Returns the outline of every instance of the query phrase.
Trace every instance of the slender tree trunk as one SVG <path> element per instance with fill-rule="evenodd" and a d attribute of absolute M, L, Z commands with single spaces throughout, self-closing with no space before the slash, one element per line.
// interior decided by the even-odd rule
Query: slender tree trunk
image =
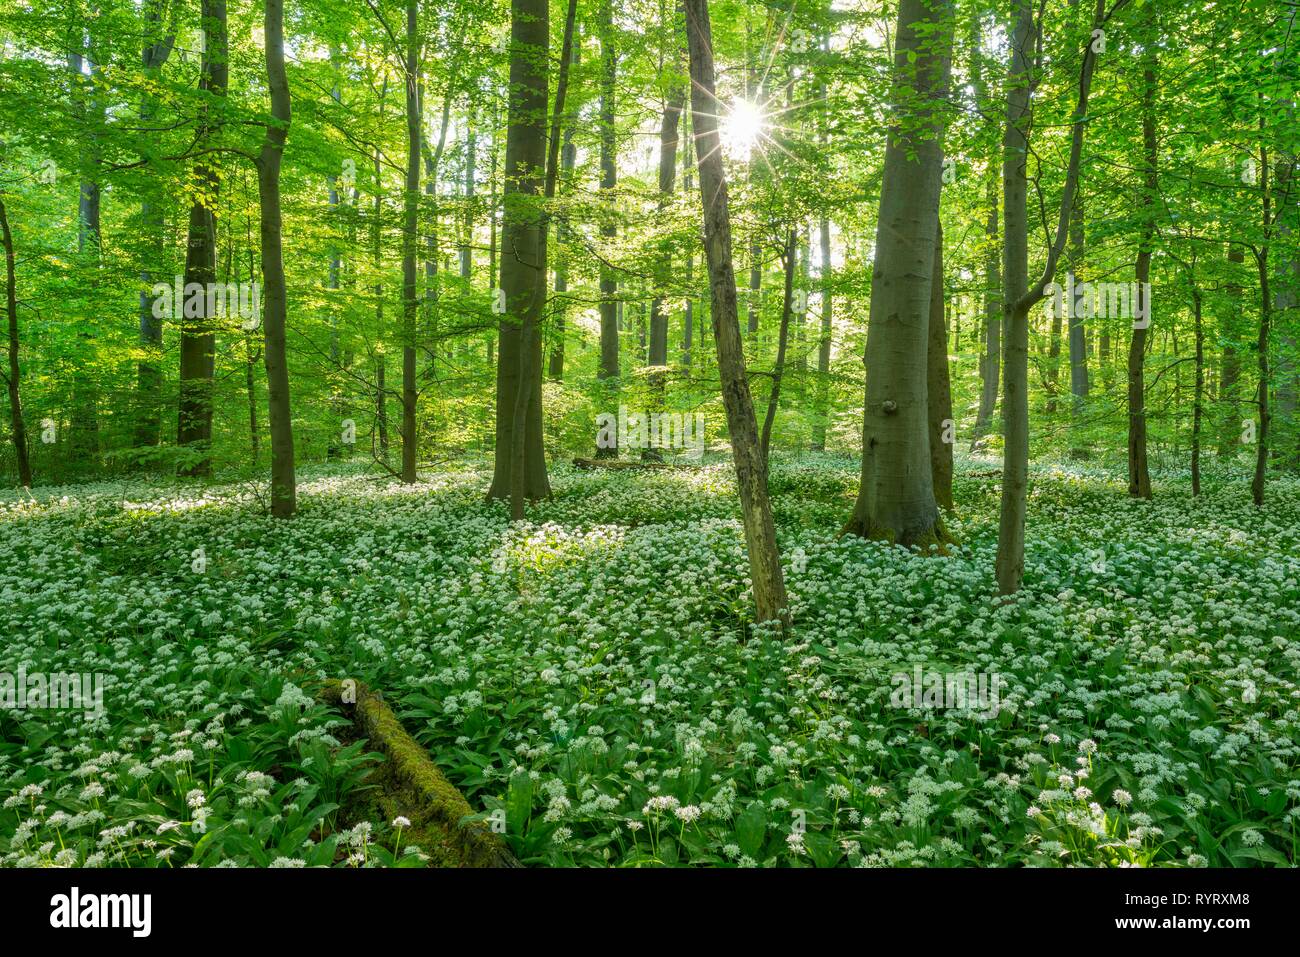
<path fill-rule="evenodd" d="M 712 319 L 720 376 L 742 510 L 757 621 L 789 623 L 788 604 L 777 547 L 767 484 L 767 471 L 759 446 L 755 413 L 747 377 L 738 316 L 726 179 L 721 157 L 717 123 L 718 107 L 708 0 L 685 0 L 691 79 L 692 122 L 696 138 L 704 227 L 704 238 L 712 297 Z"/>
<path fill-rule="evenodd" d="M 1218 384 L 1217 399 L 1221 409 L 1221 417 L 1217 452 L 1221 458 L 1235 455 L 1239 447 L 1241 428 L 1237 394 L 1241 373 L 1241 363 L 1237 345 L 1238 331 L 1231 320 L 1239 307 L 1242 295 L 1242 287 L 1235 280 L 1225 283 L 1227 307 L 1220 322 L 1220 335 L 1223 342 Z M 1244 264 L 1244 252 L 1241 246 L 1234 244 L 1228 247 L 1227 258 L 1229 263 Z"/>
<path fill-rule="evenodd" d="M 814 398 L 814 416 L 812 428 L 811 450 L 820 452 L 825 450 L 829 410 L 830 360 L 833 313 L 833 290 L 831 244 L 831 224 L 828 218 L 823 217 L 819 222 L 821 303 L 820 332 L 818 351 L 817 377 Z"/>
<path fill-rule="evenodd" d="M 408 484 L 416 482 L 417 444 L 416 410 L 418 398 L 417 383 L 417 352 L 416 345 L 419 304 L 418 297 L 417 253 L 422 117 L 419 74 L 420 46 L 418 27 L 418 0 L 406 0 L 405 96 L 407 128 L 407 157 L 404 192 L 402 252 L 403 295 L 402 406 L 402 441 L 401 480 Z"/>
<path fill-rule="evenodd" d="M 1081 441 L 1080 430 L 1089 392 L 1089 378 L 1087 360 L 1085 319 L 1079 313 L 1077 298 L 1072 295 L 1066 303 L 1068 322 L 1068 346 L 1070 365 L 1072 456 L 1076 458 L 1085 458 L 1088 452 Z M 1070 222 L 1070 248 L 1068 268 L 1077 285 L 1082 270 L 1085 249 L 1084 208 L 1081 190 L 1076 196 Z"/>
<path fill-rule="evenodd" d="M 3 245 L 6 270 L 6 296 L 8 372 L 5 376 L 10 408 L 11 437 L 13 442 L 20 484 L 29 488 L 32 484 L 32 477 L 26 431 L 20 396 L 20 344 L 16 288 L 16 257 L 11 229 L 5 204 L 0 198 L 0 241 Z"/>
<path fill-rule="evenodd" d="M 935 252 L 930 303 L 927 360 L 927 390 L 932 484 L 937 505 L 946 510 L 953 510 L 953 452 L 955 437 L 955 422 L 953 418 L 948 350 L 948 334 L 945 311 L 943 246 L 942 225 L 936 224 Z"/>
<path fill-rule="evenodd" d="M 1152 495 L 1148 465 L 1144 365 L 1149 326 L 1152 314 L 1152 305 L 1148 293 L 1155 228 L 1155 215 L 1158 185 L 1157 174 L 1157 137 L 1155 111 L 1156 77 L 1156 57 L 1154 45 L 1147 44 L 1143 74 L 1142 117 L 1144 152 L 1144 188 L 1141 201 L 1145 222 L 1135 267 L 1136 295 L 1142 307 L 1133 310 L 1138 319 L 1133 325 L 1128 362 L 1128 490 L 1131 497 L 1150 499 Z"/>
<path fill-rule="evenodd" d="M 1031 0 L 1015 0 L 1015 24 L 1010 45 L 1010 67 L 1007 80 L 1007 120 L 1003 159 L 1004 231 L 1003 251 L 1005 347 L 1003 407 L 1004 453 L 996 576 L 1001 595 L 1010 595 L 1019 589 L 1024 573 L 1025 520 L 1027 511 L 1029 440 L 1028 385 L 1028 319 L 1031 308 L 1043 298 L 1047 285 L 1052 282 L 1066 239 L 1078 181 L 1090 89 L 1096 61 L 1091 37 L 1083 54 L 1069 158 L 1056 229 L 1042 275 L 1031 288 L 1028 283 L 1027 159 L 1029 152 L 1031 61 L 1038 32 Z M 1104 0 L 1097 0 L 1093 24 L 1099 29 L 1105 21 Z"/>
<path fill-rule="evenodd" d="M 772 383 L 765 416 L 761 432 L 760 449 L 765 468 L 770 459 L 770 442 L 773 425 L 779 404 L 786 363 L 786 354 L 793 303 L 793 283 L 796 264 L 796 231 L 792 226 L 788 232 L 783 254 L 784 274 L 783 301 L 778 337 L 778 349 L 772 375 Z"/>
<path fill-rule="evenodd" d="M 1200 495 L 1201 477 L 1201 443 L 1205 378 L 1204 357 L 1204 337 L 1202 317 L 1202 296 L 1192 276 L 1192 288 L 1195 346 L 1195 381 L 1191 443 L 1191 479 L 1193 496 Z"/>
<path fill-rule="evenodd" d="M 102 280 L 101 188 L 98 179 L 102 162 L 101 133 L 106 123 L 106 109 L 95 79 L 102 71 L 95 35 L 79 25 L 76 38 L 79 47 L 68 55 L 68 67 L 75 77 L 72 94 L 74 115 L 82 129 L 85 142 L 87 174 L 81 178 L 78 207 L 78 255 L 89 274 L 90 296 L 99 299 Z M 88 317 L 77 333 L 81 348 L 72 380 L 69 438 L 70 457 L 76 463 L 97 466 L 99 459 L 98 385 L 95 370 L 89 361 L 95 354 L 93 321 Z M 82 88 L 89 75 L 89 94 Z"/>
<path fill-rule="evenodd" d="M 1256 253 L 1260 292 L 1260 320 L 1256 347 L 1259 379 L 1257 389 L 1258 420 L 1256 458 L 1252 487 L 1252 498 L 1255 505 L 1260 508 L 1264 504 L 1266 475 L 1269 453 L 1272 416 L 1270 406 L 1270 362 L 1269 357 L 1273 302 L 1270 283 L 1269 242 L 1273 228 L 1272 205 L 1270 186 L 1269 156 L 1266 146 L 1260 145 L 1260 181 L 1262 200 L 1262 220 L 1264 239 Z M 1259 124 L 1263 132 L 1263 118 Z"/>
<path fill-rule="evenodd" d="M 983 350 L 979 362 L 981 389 L 976 421 L 973 430 L 972 448 L 988 434 L 996 407 L 1000 381 L 1002 344 L 1001 281 L 998 235 L 999 223 L 999 193 L 996 170 L 998 166 L 997 153 L 995 148 L 990 156 L 989 169 L 985 176 L 985 198 L 986 216 L 983 242 L 981 246 L 983 254 Z M 984 54 L 980 48 L 982 33 L 978 9 L 976 7 L 971 26 L 971 74 L 975 103 L 986 112 L 988 132 L 992 134 L 996 126 L 995 114 L 984 77 Z"/>
<path fill-rule="evenodd" d="M 555 381 L 562 381 L 564 372 L 566 326 L 566 295 L 568 288 L 568 257 L 563 247 L 569 235 L 567 214 L 558 220 L 555 233 L 557 245 L 561 247 L 554 270 L 554 289 L 557 294 L 554 310 L 555 317 L 554 342 L 549 361 L 548 376 Z M 560 156 L 561 179 L 567 184 L 571 178 L 576 165 L 577 149 L 572 137 L 576 124 L 576 111 L 570 110 L 563 123 L 563 140 Z M 567 62 L 571 68 L 580 65 L 581 43 L 574 43 L 570 39 L 571 51 Z M 561 187 L 557 182 L 556 191 Z"/>
<path fill-rule="evenodd" d="M 1030 116 L 1031 59 L 1037 33 L 1031 0 L 1015 0 L 1015 24 L 1010 46 L 1010 66 L 1007 79 L 1008 105 L 1003 160 L 1003 317 L 1007 336 L 1003 388 L 1004 462 L 996 574 L 1002 595 L 1017 591 L 1023 576 L 1024 540 L 1028 476 L 1028 306 L 1021 306 L 1028 290 L 1028 230 L 1026 170 Z"/>
<path fill-rule="evenodd" d="M 280 194 L 280 170 L 291 121 L 291 101 L 284 60 L 283 0 L 265 0 L 264 17 L 267 80 L 270 93 L 272 122 L 267 125 L 266 137 L 257 161 L 261 223 L 261 248 L 263 287 L 264 358 L 268 384 L 268 404 L 272 462 L 271 515 L 280 518 L 292 517 L 296 509 L 296 482 L 289 382 L 286 348 L 286 288 L 282 249 L 282 220 Z"/>
<path fill-rule="evenodd" d="M 942 171 L 943 114 L 938 102 L 946 96 L 951 42 L 951 0 L 900 0 L 894 68 L 893 115 L 895 119 L 887 141 L 876 240 L 865 362 L 866 372 L 862 468 L 859 496 L 844 531 L 909 547 L 943 545 L 947 540 L 932 485 L 927 377 L 928 339 Z"/>
<path fill-rule="evenodd" d="M 614 216 L 614 191 L 617 185 L 615 90 L 617 59 L 613 34 L 613 0 L 601 0 L 598 25 L 602 52 L 602 64 L 599 120 L 601 187 L 605 208 L 601 234 L 608 249 L 617 233 Z M 617 284 L 613 271 L 607 263 L 600 266 L 600 335 L 601 353 L 597 376 L 605 386 L 602 398 L 616 408 L 620 373 L 619 344 L 619 303 L 615 300 Z M 595 453 L 597 458 L 616 458 L 619 452 L 616 441 L 612 443 L 601 443 Z"/>
<path fill-rule="evenodd" d="M 653 370 L 650 375 L 653 408 L 652 414 L 662 411 L 664 403 L 665 373 L 668 362 L 668 317 L 663 308 L 662 289 L 668 283 L 671 267 L 671 253 L 665 248 L 655 265 L 656 277 L 656 294 L 651 303 L 649 321 L 648 364 Z M 659 194 L 658 207 L 661 217 L 668 205 L 675 187 L 678 140 L 678 130 L 686 96 L 685 86 L 670 91 L 666 102 L 661 124 L 659 142 L 660 148 L 658 186 Z M 641 452 L 643 460 L 662 461 L 662 453 L 658 448 L 648 447 Z"/>
<path fill-rule="evenodd" d="M 695 259 L 692 251 L 685 256 L 684 280 L 687 291 L 683 313 L 682 364 L 689 371 L 692 367 L 694 356 L 694 267 Z M 689 110 L 683 114 L 682 124 L 686 132 L 681 138 L 683 146 L 683 183 L 684 191 L 689 194 L 693 188 L 693 137 L 690 131 L 690 121 Z"/>

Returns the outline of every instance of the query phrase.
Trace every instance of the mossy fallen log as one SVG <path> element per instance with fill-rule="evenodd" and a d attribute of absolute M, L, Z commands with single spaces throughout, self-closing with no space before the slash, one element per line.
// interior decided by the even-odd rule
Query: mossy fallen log
<path fill-rule="evenodd" d="M 522 867 L 520 863 L 485 821 L 465 820 L 475 813 L 464 797 L 438 768 L 424 748 L 407 733 L 394 713 L 382 699 L 364 684 L 331 680 L 322 686 L 318 697 L 351 717 L 359 732 L 368 738 L 370 746 L 387 756 L 394 779 L 410 791 L 418 805 L 420 816 L 446 830 L 465 867 Z"/>

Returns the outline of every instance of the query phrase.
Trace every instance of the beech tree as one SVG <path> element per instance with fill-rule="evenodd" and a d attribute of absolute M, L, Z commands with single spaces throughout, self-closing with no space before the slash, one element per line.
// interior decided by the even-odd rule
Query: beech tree
<path fill-rule="evenodd" d="M 931 467 L 927 358 L 942 171 L 943 99 L 947 92 L 951 37 L 951 5 L 945 0 L 900 0 L 894 62 L 891 127 L 886 148 L 875 249 L 867 343 L 862 472 L 858 498 L 844 531 L 905 546 L 943 545 L 948 538 L 936 504 Z"/>

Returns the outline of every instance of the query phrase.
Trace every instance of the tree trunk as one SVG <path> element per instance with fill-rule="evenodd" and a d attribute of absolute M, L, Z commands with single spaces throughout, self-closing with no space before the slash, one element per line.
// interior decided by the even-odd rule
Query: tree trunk
<path fill-rule="evenodd" d="M 784 278 L 782 311 L 778 336 L 778 349 L 772 375 L 772 383 L 765 416 L 761 432 L 760 449 L 765 468 L 770 458 L 770 440 L 776 413 L 778 409 L 786 362 L 786 355 L 793 304 L 793 283 L 796 264 L 796 231 L 792 226 L 788 232 L 783 254 Z"/>
<path fill-rule="evenodd" d="M 510 99 L 505 161 L 504 217 L 499 285 L 505 296 L 506 312 L 501 318 L 497 359 L 495 470 L 488 497 L 533 500 L 550 495 L 543 448 L 541 393 L 541 341 L 537 331 L 546 296 L 545 223 L 535 199 L 542 194 L 547 142 L 549 15 L 547 0 L 513 0 L 510 54 Z"/>
<path fill-rule="evenodd" d="M 146 193 L 141 205 L 141 232 L 149 251 L 150 260 L 140 274 L 141 288 L 139 303 L 139 341 L 142 357 L 137 364 L 136 411 L 133 442 L 137 446 L 157 446 L 161 440 L 163 374 L 161 365 L 163 328 L 161 318 L 155 316 L 155 298 L 151 292 L 155 279 L 154 268 L 160 267 L 165 258 L 162 204 L 164 192 L 152 185 L 145 185 Z M 174 46 L 175 34 L 171 26 L 163 27 L 161 20 L 167 0 L 146 0 L 142 14 L 147 35 L 140 58 L 144 74 L 156 81 Z M 157 103 L 154 94 L 146 90 L 141 96 L 140 117 L 141 126 L 147 127 L 152 123 Z"/>
<path fill-rule="evenodd" d="M 663 310 L 663 299 L 660 293 L 669 280 L 671 265 L 671 256 L 666 244 L 655 265 L 656 277 L 656 294 L 650 305 L 647 365 L 652 368 L 650 375 L 650 390 L 652 394 L 653 414 L 661 411 L 664 403 L 665 373 L 668 362 L 668 316 Z M 677 87 L 669 93 L 662 118 L 659 141 L 660 148 L 658 186 L 659 193 L 658 208 L 661 216 L 669 204 L 675 187 L 679 124 L 686 97 L 686 87 Z M 646 447 L 642 453 L 643 460 L 662 461 L 662 452 L 657 448 Z"/>
<path fill-rule="evenodd" d="M 833 311 L 833 296 L 830 219 L 823 217 L 819 224 L 820 258 L 821 309 L 816 388 L 814 396 L 814 415 L 810 447 L 814 451 L 821 452 L 825 450 L 829 411 L 830 361 Z"/>
<path fill-rule="evenodd" d="M 1006 334 L 1003 397 L 1004 460 L 996 575 L 1002 595 L 1017 592 L 1023 575 L 1028 473 L 1028 305 L 1021 306 L 1028 290 L 1028 227 L 1026 174 L 1031 78 L 1031 58 L 1037 32 L 1030 0 L 1015 0 L 1015 24 L 1010 46 L 1010 65 L 1007 79 L 1008 103 L 1003 159 L 1003 316 Z"/>
<path fill-rule="evenodd" d="M 894 65 L 893 124 L 887 141 L 875 249 L 865 362 L 866 370 L 862 471 L 858 499 L 844 531 L 909 547 L 927 548 L 947 541 L 932 485 L 927 378 L 927 355 L 942 168 L 943 116 L 937 105 L 947 92 L 950 49 L 951 0 L 900 0 Z"/>
<path fill-rule="evenodd" d="M 719 105 L 716 93 L 713 48 L 707 0 L 685 0 L 691 79 L 692 122 L 696 137 L 705 244 L 711 288 L 713 331 L 741 504 L 757 621 L 789 624 L 788 604 L 777 547 L 767 485 L 767 470 L 759 449 L 756 420 L 747 377 L 738 316 L 726 179 L 721 157 L 717 121 Z"/>
<path fill-rule="evenodd" d="M 565 318 L 566 307 L 565 294 L 568 290 L 568 260 L 562 248 L 554 270 L 554 289 L 556 293 L 554 342 L 549 361 L 548 376 L 555 381 L 562 381 L 564 369 L 566 325 Z M 567 183 L 575 169 L 577 148 L 573 141 L 574 116 L 570 116 L 564 126 L 560 165 L 563 180 Z M 556 223 L 556 242 L 561 248 L 566 241 L 569 233 L 566 215 Z M 570 66 L 580 65 L 581 44 L 572 44 Z"/>
<path fill-rule="evenodd" d="M 215 357 L 216 317 L 207 315 L 206 297 L 202 297 L 193 316 L 186 307 L 179 316 L 180 386 L 177 441 L 180 446 L 191 446 L 202 456 L 182 472 L 190 476 L 211 475 L 210 450 L 213 420 L 213 386 Z M 195 283 L 206 290 L 216 279 L 217 225 L 215 211 L 221 181 L 217 167 L 201 160 L 195 164 L 194 177 L 204 192 L 192 202 L 189 216 L 184 282 L 187 290 Z M 199 88 L 209 97 L 223 99 L 227 93 L 229 53 L 226 0 L 201 0 L 201 16 L 205 37 Z M 216 137 L 221 120 L 212 121 L 203 107 L 196 141 L 200 150 Z"/>
<path fill-rule="evenodd" d="M 1136 295 L 1142 307 L 1133 310 L 1137 319 L 1133 324 L 1128 361 L 1128 432 L 1127 455 L 1129 496 L 1150 500 L 1152 494 L 1148 465 L 1144 367 L 1147 338 L 1152 314 L 1148 293 L 1155 227 L 1155 215 L 1158 185 L 1157 172 L 1157 137 L 1155 113 L 1156 61 L 1155 46 L 1147 45 L 1143 73 L 1142 112 L 1144 183 L 1141 206 L 1146 220 L 1135 266 Z"/>
<path fill-rule="evenodd" d="M 1257 342 L 1258 381 L 1257 394 L 1258 420 L 1256 458 L 1252 487 L 1252 498 L 1255 505 L 1260 508 L 1264 504 L 1266 473 L 1269 454 L 1271 423 L 1270 394 L 1270 365 L 1269 354 L 1273 304 L 1269 261 L 1270 249 L 1269 242 L 1273 228 L 1272 203 L 1270 188 L 1269 156 L 1266 146 L 1260 145 L 1260 182 L 1262 201 L 1262 223 L 1264 240 L 1255 253 L 1260 289 L 1260 318 Z M 1260 124 L 1262 133 L 1264 121 L 1261 117 Z"/>
<path fill-rule="evenodd" d="M 1033 306 L 1043 298 L 1047 285 L 1052 281 L 1065 243 L 1077 185 L 1095 56 L 1091 37 L 1083 54 L 1069 158 L 1054 240 L 1048 251 L 1043 273 L 1031 288 L 1028 284 L 1027 158 L 1029 153 L 1031 58 L 1038 32 L 1030 0 L 1016 0 L 1015 25 L 1010 44 L 1010 67 L 1007 80 L 1007 119 L 1003 158 L 1004 232 L 1003 255 L 1004 293 L 1003 312 L 1006 334 L 1003 404 L 1004 452 L 996 575 L 1000 593 L 1007 596 L 1019 590 L 1024 570 L 1025 521 L 1027 508 L 1029 440 L 1028 385 L 1028 315 Z M 1105 18 L 1104 0 L 1097 0 L 1093 24 L 1099 29 Z"/>
<path fill-rule="evenodd" d="M 931 290 L 927 356 L 927 398 L 929 413 L 931 475 L 936 502 L 943 509 L 952 510 L 954 506 L 952 489 L 953 475 L 953 452 L 955 437 L 948 355 L 948 331 L 946 323 L 944 285 L 943 236 L 941 225 L 936 224 L 935 253 Z"/>
<path fill-rule="evenodd" d="M 984 348 L 979 360 L 981 387 L 977 416 L 973 431 L 972 448 L 988 434 L 997 402 L 1000 380 L 1002 318 L 1000 305 L 1001 283 L 998 237 L 999 219 L 999 194 L 996 170 L 998 166 L 996 150 L 993 150 L 985 177 L 985 199 L 986 215 L 983 244 L 983 286 L 982 295 Z M 986 124 L 991 128 L 996 124 L 995 111 L 989 98 L 984 77 L 984 55 L 980 48 L 982 34 L 977 7 L 972 20 L 971 51 L 971 73 L 975 104 L 987 115 Z"/>
<path fill-rule="evenodd" d="M 1195 381 L 1191 443 L 1191 479 L 1193 496 L 1199 496 L 1201 472 L 1200 466 L 1205 373 L 1204 366 L 1204 337 L 1202 317 L 1202 297 L 1192 275 L 1192 288 L 1195 346 Z"/>
<path fill-rule="evenodd" d="M 602 54 L 602 64 L 599 120 L 601 187 L 604 206 L 601 233 L 607 249 L 613 246 L 612 240 L 617 234 L 613 195 L 617 182 L 615 124 L 615 89 L 617 56 L 613 40 L 612 0 L 601 0 L 599 15 L 599 29 Z M 600 266 L 600 337 L 601 353 L 597 376 L 605 386 L 601 398 L 613 408 L 617 407 L 620 372 L 618 304 L 616 300 L 617 283 L 610 265 L 602 262 Z M 600 443 L 595 454 L 596 459 L 618 457 L 617 441 L 610 443 Z"/>
<path fill-rule="evenodd" d="M 1087 360 L 1085 318 L 1079 315 L 1077 299 L 1072 293 L 1066 303 L 1068 322 L 1068 349 L 1070 365 L 1072 456 L 1076 458 L 1086 457 L 1087 451 L 1083 445 L 1079 434 L 1089 393 L 1089 378 Z M 1069 272 L 1077 285 L 1082 268 L 1085 249 L 1084 208 L 1081 191 L 1076 196 L 1070 222 L 1070 249 L 1068 267 Z"/>
<path fill-rule="evenodd" d="M 0 241 L 3 245 L 6 269 L 6 309 L 8 337 L 8 370 L 5 376 L 10 408 L 11 437 L 14 445 L 20 484 L 30 489 L 32 478 L 25 424 L 20 397 L 20 346 L 16 288 L 16 258 L 9 220 L 4 202 L 0 198 Z"/>
<path fill-rule="evenodd" d="M 267 125 L 266 137 L 257 161 L 261 226 L 261 254 L 263 285 L 264 358 L 268 384 L 268 404 L 271 445 L 271 515 L 280 518 L 292 517 L 296 508 L 296 483 L 289 383 L 286 349 L 286 289 L 282 250 L 282 222 L 280 192 L 280 169 L 291 120 L 291 101 L 284 60 L 283 0 L 265 0 L 264 26 L 267 76 L 273 122 Z"/>
<path fill-rule="evenodd" d="M 407 158 L 404 189 L 402 254 L 403 349 L 402 354 L 402 445 L 401 480 L 408 484 L 416 482 L 417 442 L 416 428 L 417 386 L 417 354 L 416 345 L 419 304 L 418 298 L 417 251 L 421 148 L 422 106 L 419 85 L 420 40 L 418 30 L 418 0 L 406 0 L 405 100 L 407 127 Z"/>

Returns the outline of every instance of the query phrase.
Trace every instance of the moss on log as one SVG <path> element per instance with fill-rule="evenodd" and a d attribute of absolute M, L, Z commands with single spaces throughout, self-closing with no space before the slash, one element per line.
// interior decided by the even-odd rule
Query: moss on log
<path fill-rule="evenodd" d="M 406 732 L 392 710 L 377 694 L 360 682 L 355 685 L 355 702 L 344 701 L 345 681 L 333 680 L 324 683 L 319 693 L 322 700 L 349 715 L 359 731 L 368 739 L 371 746 L 386 756 L 394 779 L 411 792 L 420 809 L 417 813 L 428 822 L 438 824 L 445 828 L 465 867 L 518 867 L 522 866 L 484 820 L 466 820 L 475 813 L 464 797 L 440 771 L 426 750 Z"/>

